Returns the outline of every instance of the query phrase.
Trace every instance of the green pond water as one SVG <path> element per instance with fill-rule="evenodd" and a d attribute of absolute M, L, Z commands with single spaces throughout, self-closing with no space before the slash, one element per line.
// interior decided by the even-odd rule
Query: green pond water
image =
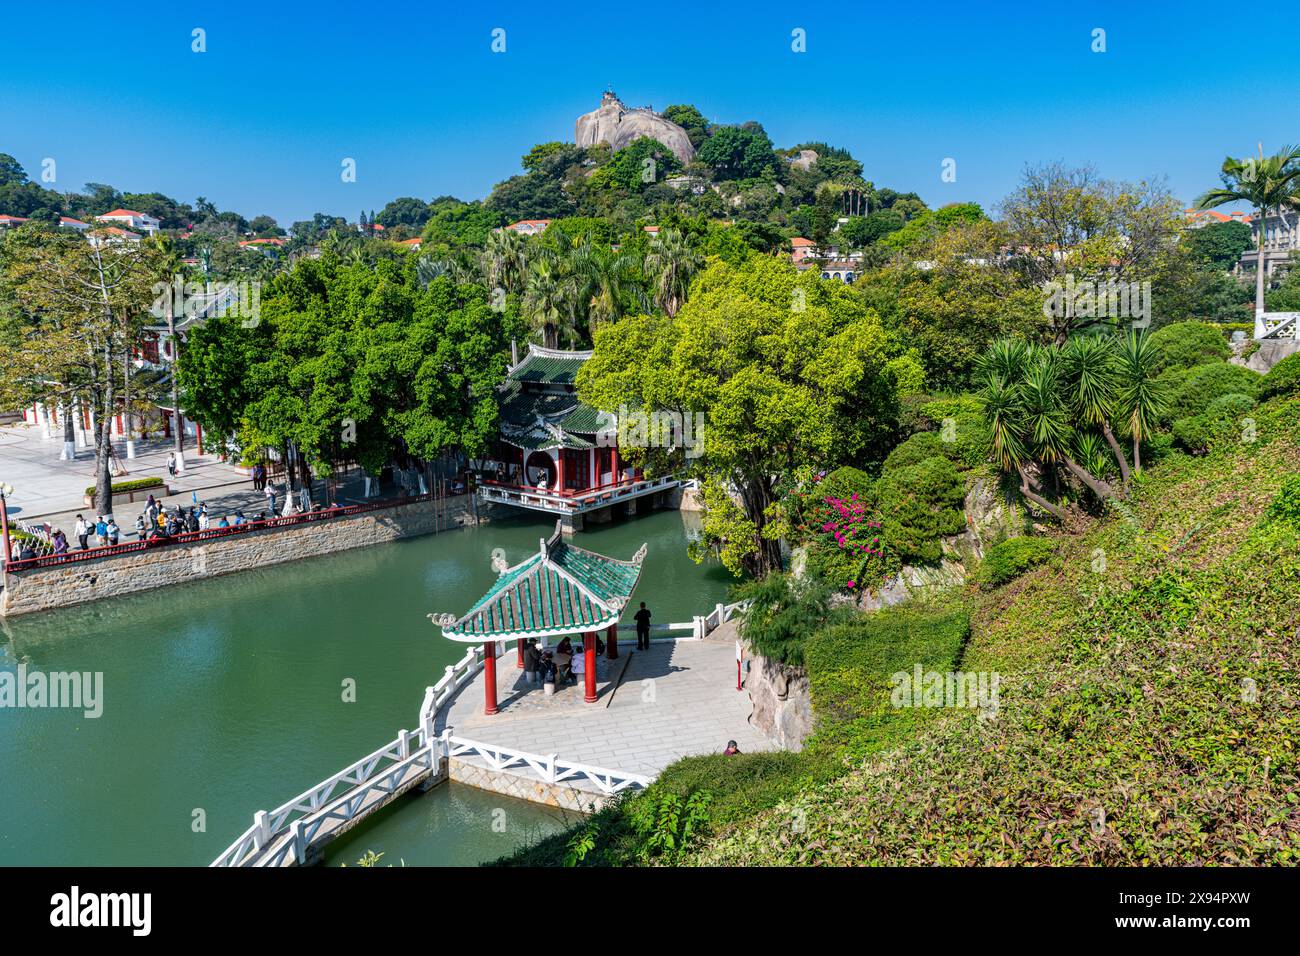
<path fill-rule="evenodd" d="M 0 671 L 103 672 L 103 716 L 88 719 L 80 710 L 0 707 L 0 865 L 206 865 L 251 824 L 254 810 L 272 809 L 394 738 L 400 728 L 415 729 L 423 693 L 466 648 L 443 639 L 426 617 L 429 612 L 464 612 L 492 584 L 491 551 L 501 547 L 512 565 L 534 551 L 554 524 L 542 517 L 514 519 L 0 622 Z M 326 862 L 351 864 L 368 849 L 386 853 L 381 864 L 462 865 L 489 860 L 565 825 L 555 810 L 452 784 L 403 800 L 332 845 Z M 720 567 L 694 565 L 685 554 L 688 515 L 661 510 L 580 533 L 578 545 L 626 559 L 645 541 L 650 546 L 635 599 L 648 601 L 657 621 L 686 620 L 724 598 L 730 579 Z M 355 702 L 344 702 L 344 682 L 355 681 Z"/>

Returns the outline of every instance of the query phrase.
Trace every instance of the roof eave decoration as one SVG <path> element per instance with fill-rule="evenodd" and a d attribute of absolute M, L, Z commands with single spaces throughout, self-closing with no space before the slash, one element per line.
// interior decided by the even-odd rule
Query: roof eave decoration
<path fill-rule="evenodd" d="M 499 572 L 498 582 L 465 615 L 429 614 L 430 621 L 442 628 L 444 638 L 458 642 L 478 643 L 534 637 L 547 637 L 601 630 L 617 622 L 637 584 L 648 546 L 643 543 L 631 560 L 623 561 L 578 548 L 564 541 L 559 520 L 552 535 L 539 541 L 539 551 L 513 567 L 504 568 L 502 561 L 494 565 Z"/>

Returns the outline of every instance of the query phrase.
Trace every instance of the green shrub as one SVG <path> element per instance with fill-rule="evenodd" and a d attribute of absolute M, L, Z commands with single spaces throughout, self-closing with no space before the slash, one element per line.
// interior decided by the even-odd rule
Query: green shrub
<path fill-rule="evenodd" d="M 979 567 L 977 579 L 981 587 L 989 589 L 1002 585 L 1018 577 L 1026 571 L 1047 561 L 1055 551 L 1053 542 L 1045 538 L 1022 536 L 1008 539 L 988 549 Z"/>
<path fill-rule="evenodd" d="M 1231 348 L 1221 327 L 1194 321 L 1183 321 L 1164 326 L 1151 334 L 1151 344 L 1157 349 L 1156 372 L 1174 368 L 1192 368 L 1216 360 L 1224 360 L 1232 355 Z"/>
<path fill-rule="evenodd" d="M 805 579 L 800 581 L 788 574 L 771 573 L 764 579 L 748 581 L 732 588 L 731 600 L 750 602 L 740 615 L 739 633 L 757 653 L 776 661 L 794 666 L 801 666 L 803 662 L 803 647 L 807 637 L 825 623 L 829 614 L 829 590 L 820 582 Z"/>
<path fill-rule="evenodd" d="M 122 482 L 112 482 L 111 487 L 111 493 L 115 495 L 120 493 L 157 487 L 165 485 L 163 479 L 156 477 L 148 477 Z M 90 486 L 85 489 L 85 495 L 94 497 L 96 487 Z"/>
<path fill-rule="evenodd" d="M 923 431 L 912 435 L 893 449 L 886 458 L 882 468 L 886 471 L 914 465 L 932 457 L 946 457 L 947 453 L 944 443 L 938 433 L 930 431 Z"/>
<path fill-rule="evenodd" d="M 857 500 L 869 503 L 872 499 L 874 480 L 866 473 L 849 465 L 830 471 L 821 481 L 816 483 L 811 496 L 815 502 L 823 502 L 825 498 L 834 498 L 844 500 L 852 500 L 856 494 Z"/>
<path fill-rule="evenodd" d="M 1263 378 L 1257 373 L 1243 367 L 1224 362 L 1217 362 L 1192 369 L 1183 380 L 1172 389 L 1169 402 L 1165 412 L 1166 422 L 1203 414 L 1215 399 L 1234 393 L 1240 393 L 1253 398 L 1258 395 Z"/>
<path fill-rule="evenodd" d="M 960 533 L 965 527 L 963 508 L 965 495 L 963 479 L 952 462 L 945 458 L 932 457 L 914 465 L 885 471 L 876 484 L 876 502 L 883 524 L 882 537 L 886 547 L 904 561 L 938 562 L 942 554 L 939 538 Z"/>
<path fill-rule="evenodd" d="M 918 721 L 932 715 L 922 709 L 894 707 L 891 702 L 892 676 L 900 672 L 911 673 L 918 663 L 925 670 L 949 671 L 955 668 L 970 632 L 970 621 L 966 611 L 931 611 L 918 607 L 898 607 L 859 617 L 852 622 L 828 626 L 811 637 L 806 644 L 805 657 L 812 702 L 818 721 L 816 732 L 805 748 L 808 754 L 859 759 L 913 733 Z"/>
<path fill-rule="evenodd" d="M 1262 400 L 1286 394 L 1300 392 L 1300 353 L 1295 353 L 1279 361 L 1264 377 L 1259 396 Z"/>
<path fill-rule="evenodd" d="M 1286 525 L 1300 532 L 1300 475 L 1293 475 L 1286 479 L 1265 513 L 1265 522 Z"/>

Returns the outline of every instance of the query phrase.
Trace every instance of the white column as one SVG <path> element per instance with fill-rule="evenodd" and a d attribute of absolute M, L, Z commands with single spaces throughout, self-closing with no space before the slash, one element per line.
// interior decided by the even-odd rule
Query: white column
<path fill-rule="evenodd" d="M 50 416 L 48 408 L 44 402 L 41 402 L 36 405 L 38 422 L 42 428 L 42 438 L 48 440 L 52 438 Z"/>
<path fill-rule="evenodd" d="M 88 434 L 84 427 L 84 420 L 81 406 L 79 401 L 72 408 L 74 431 L 76 438 L 77 446 L 81 448 L 86 448 L 90 447 L 90 443 L 88 439 Z"/>

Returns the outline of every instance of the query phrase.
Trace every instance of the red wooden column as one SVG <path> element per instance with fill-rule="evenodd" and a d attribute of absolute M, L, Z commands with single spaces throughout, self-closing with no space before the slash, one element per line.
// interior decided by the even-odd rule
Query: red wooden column
<path fill-rule="evenodd" d="M 596 668 L 597 664 L 596 651 L 596 633 L 587 631 L 584 635 L 585 679 L 585 703 L 593 703 L 597 701 L 597 679 Z"/>
<path fill-rule="evenodd" d="M 494 715 L 498 713 L 496 689 L 495 642 L 484 642 L 484 652 L 485 698 L 485 715 Z"/>
<path fill-rule="evenodd" d="M 517 668 L 521 670 L 524 666 L 524 652 L 525 642 L 522 638 L 517 640 Z"/>
<path fill-rule="evenodd" d="M 563 494 L 565 486 L 564 481 L 564 463 L 563 448 L 558 448 L 556 455 L 556 466 L 557 472 L 554 493 Z"/>
<path fill-rule="evenodd" d="M 607 657 L 610 659 L 618 659 L 617 636 L 617 622 L 609 626 L 607 633 Z"/>

